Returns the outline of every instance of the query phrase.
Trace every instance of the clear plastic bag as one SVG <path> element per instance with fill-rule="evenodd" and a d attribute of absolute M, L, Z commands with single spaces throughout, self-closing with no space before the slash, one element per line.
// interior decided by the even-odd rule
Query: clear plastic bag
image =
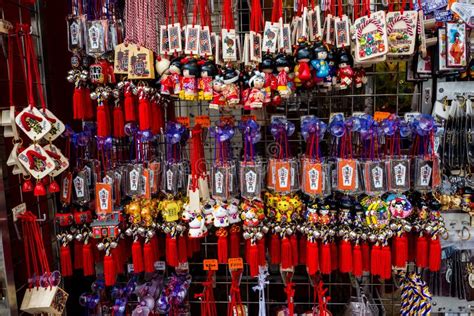
<path fill-rule="evenodd" d="M 262 180 L 262 165 L 261 161 L 240 161 L 240 168 L 239 172 L 240 176 L 239 178 L 240 182 L 240 191 L 243 198 L 251 200 L 257 198 L 261 198 L 262 186 L 261 188 Z"/>

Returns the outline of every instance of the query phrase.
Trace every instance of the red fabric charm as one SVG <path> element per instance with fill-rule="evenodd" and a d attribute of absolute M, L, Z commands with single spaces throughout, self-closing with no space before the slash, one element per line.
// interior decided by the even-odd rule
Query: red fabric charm
<path fill-rule="evenodd" d="M 110 128 L 108 124 L 108 120 L 109 121 L 107 116 L 106 105 L 99 105 L 97 108 L 97 136 L 100 137 L 106 137 L 110 135 Z"/>
<path fill-rule="evenodd" d="M 265 266 L 266 264 L 266 252 L 265 241 L 265 237 L 263 237 L 263 238 L 257 241 L 258 253 L 258 262 L 259 266 Z"/>
<path fill-rule="evenodd" d="M 136 98 L 133 94 L 130 88 L 127 88 L 125 92 L 124 93 L 124 100 L 125 120 L 127 122 L 134 122 L 137 120 L 136 109 Z"/>
<path fill-rule="evenodd" d="M 405 233 L 400 236 L 395 236 L 393 240 L 393 249 L 392 247 L 393 253 L 393 265 L 396 267 L 404 268 L 406 266 L 408 258 L 408 239 Z"/>
<path fill-rule="evenodd" d="M 144 267 L 144 271 L 148 273 L 153 272 L 154 272 L 154 257 L 153 250 L 151 242 L 146 242 L 144 245 L 143 249 Z"/>
<path fill-rule="evenodd" d="M 352 253 L 352 246 L 350 241 L 346 240 L 341 240 L 339 246 L 340 247 L 339 254 L 339 269 L 341 273 L 348 273 L 352 272 L 352 266 L 353 262 Z"/>
<path fill-rule="evenodd" d="M 84 276 L 90 276 L 95 275 L 94 258 L 93 251 L 91 243 L 85 243 L 82 248 L 83 262 L 83 270 Z"/>
<path fill-rule="evenodd" d="M 391 252 L 389 245 L 385 245 L 381 247 L 381 257 L 380 262 L 381 260 L 380 269 L 380 278 L 385 280 L 389 280 L 390 279 L 392 275 Z"/>
<path fill-rule="evenodd" d="M 124 126 L 125 127 L 124 115 L 122 107 L 120 105 L 114 107 L 113 116 L 113 134 L 114 138 L 121 138 L 125 136 Z"/>
<path fill-rule="evenodd" d="M 132 260 L 134 268 L 134 272 L 137 273 L 143 272 L 144 270 L 143 253 L 141 243 L 137 240 L 133 242 L 132 247 Z"/>
<path fill-rule="evenodd" d="M 141 98 L 139 101 L 138 105 L 139 119 L 139 127 L 140 131 L 149 130 L 151 127 L 151 108 L 150 101 L 146 98 Z"/>
<path fill-rule="evenodd" d="M 318 271 L 319 267 L 319 254 L 318 243 L 315 241 L 311 241 L 307 240 L 306 245 L 306 264 L 308 272 L 310 276 L 315 274 Z"/>
<path fill-rule="evenodd" d="M 258 253 L 258 246 L 255 244 L 250 243 L 252 244 L 249 245 L 248 256 L 249 261 L 248 261 L 250 272 L 250 276 L 255 277 L 259 274 L 259 270 Z"/>
<path fill-rule="evenodd" d="M 270 258 L 271 264 L 280 264 L 281 262 L 281 246 L 280 237 L 276 234 L 272 234 L 270 244 Z"/>
<path fill-rule="evenodd" d="M 176 237 L 171 237 L 168 233 L 166 236 L 166 261 L 169 266 L 173 267 L 177 267 L 178 265 L 178 256 L 177 241 Z"/>
<path fill-rule="evenodd" d="M 429 267 L 430 271 L 435 272 L 439 271 L 440 270 L 441 262 L 441 248 L 440 239 L 435 236 L 435 237 L 429 239 Z"/>
<path fill-rule="evenodd" d="M 422 235 L 423 236 L 418 236 L 416 243 L 416 265 L 421 268 L 427 268 L 428 266 L 428 244 L 426 236 Z"/>
<path fill-rule="evenodd" d="M 294 266 L 294 263 L 292 255 L 293 254 L 292 245 L 289 237 L 284 236 L 281 242 L 281 268 L 284 269 L 288 269 Z"/>
<path fill-rule="evenodd" d="M 231 258 L 235 258 L 240 257 L 240 227 L 236 225 L 235 225 L 231 227 L 230 232 L 230 256 Z"/>
<path fill-rule="evenodd" d="M 352 254 L 353 260 L 353 272 L 352 272 L 354 276 L 358 277 L 362 276 L 363 271 L 363 267 L 362 252 L 361 247 L 359 244 L 355 244 L 353 248 L 353 256 Z"/>
<path fill-rule="evenodd" d="M 323 243 L 321 247 L 320 264 L 320 269 L 322 274 L 330 274 L 332 270 L 331 266 L 332 262 L 331 253 L 331 247 L 329 243 Z"/>
<path fill-rule="evenodd" d="M 74 242 L 74 269 L 77 270 L 82 269 L 83 267 L 83 243 L 76 240 Z"/>
<path fill-rule="evenodd" d="M 187 262 L 187 243 L 186 238 L 184 235 L 180 235 L 182 236 L 177 237 L 178 247 L 178 261 L 179 263 L 183 263 Z"/>
<path fill-rule="evenodd" d="M 115 264 L 114 260 L 111 255 L 108 255 L 104 256 L 104 262 L 103 267 L 104 265 L 104 271 L 105 285 L 108 286 L 113 286 L 115 283 L 116 277 Z"/>
<path fill-rule="evenodd" d="M 227 232 L 225 228 L 221 228 L 215 233 L 218 237 L 217 243 L 218 249 L 218 262 L 221 264 L 227 264 L 228 260 L 228 239 Z"/>
<path fill-rule="evenodd" d="M 299 258 L 298 241 L 297 237 L 294 233 L 290 238 L 291 250 L 291 256 L 293 264 L 293 266 L 297 266 L 299 263 Z"/>
<path fill-rule="evenodd" d="M 368 243 L 367 242 L 363 242 L 361 245 L 362 259 L 362 270 L 366 272 L 370 272 L 370 248 Z"/>
<path fill-rule="evenodd" d="M 331 267 L 332 271 L 337 270 L 339 265 L 338 252 L 337 243 L 334 241 L 330 243 L 331 262 Z"/>
<path fill-rule="evenodd" d="M 72 266 L 71 254 L 69 246 L 61 246 L 60 251 L 60 257 L 61 271 L 61 275 L 65 277 L 71 276 L 73 271 Z"/>
<path fill-rule="evenodd" d="M 45 196 L 46 194 L 46 190 L 43 183 L 41 181 L 37 181 L 35 186 L 34 189 L 34 196 L 38 197 L 39 196 Z"/>

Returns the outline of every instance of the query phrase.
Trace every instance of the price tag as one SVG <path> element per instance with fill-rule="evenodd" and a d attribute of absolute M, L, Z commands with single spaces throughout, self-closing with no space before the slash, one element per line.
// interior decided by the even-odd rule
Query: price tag
<path fill-rule="evenodd" d="M 205 115 L 200 115 L 202 116 L 196 116 L 195 118 L 195 122 L 196 126 L 198 124 L 202 126 L 202 127 L 209 128 L 211 123 L 210 124 L 210 120 L 209 116 Z"/>
<path fill-rule="evenodd" d="M 386 112 L 376 111 L 374 114 L 374 120 L 379 122 L 390 117 L 391 113 L 390 112 Z"/>
<path fill-rule="evenodd" d="M 14 223 L 15 222 L 18 220 L 18 216 L 25 213 L 26 211 L 26 203 L 22 203 L 12 209 Z"/>
<path fill-rule="evenodd" d="M 236 257 L 238 258 L 229 258 L 228 261 L 228 265 L 230 270 L 236 270 L 243 269 L 243 259 L 240 257 Z"/>
<path fill-rule="evenodd" d="M 154 262 L 154 267 L 156 271 L 165 271 L 166 269 L 166 263 L 163 261 L 158 261 Z"/>
<path fill-rule="evenodd" d="M 218 269 L 218 261 L 215 259 L 207 259 L 203 260 L 203 269 L 207 271 L 217 271 Z"/>
<path fill-rule="evenodd" d="M 176 117 L 176 121 L 180 124 L 186 127 L 187 128 L 191 127 L 190 126 L 190 121 L 189 117 Z"/>

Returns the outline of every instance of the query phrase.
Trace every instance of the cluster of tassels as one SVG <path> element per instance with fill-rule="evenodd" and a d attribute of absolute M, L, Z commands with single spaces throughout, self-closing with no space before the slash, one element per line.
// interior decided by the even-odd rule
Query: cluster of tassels
<path fill-rule="evenodd" d="M 188 238 L 187 235 L 176 236 L 172 236 L 169 234 L 166 235 L 166 264 L 172 267 L 177 267 L 180 263 L 184 263 L 196 253 L 200 251 L 200 240 L 196 238 Z"/>

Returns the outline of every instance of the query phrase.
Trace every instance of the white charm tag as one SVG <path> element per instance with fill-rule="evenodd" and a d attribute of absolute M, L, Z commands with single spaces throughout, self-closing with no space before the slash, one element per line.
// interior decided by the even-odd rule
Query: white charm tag
<path fill-rule="evenodd" d="M 277 46 L 279 35 L 280 24 L 267 21 L 265 24 L 264 33 L 263 38 L 262 51 L 266 53 L 275 53 L 277 49 Z"/>
<path fill-rule="evenodd" d="M 30 139 L 34 141 L 38 141 L 44 137 L 51 129 L 52 125 L 41 112 L 40 110 L 34 107 L 33 108 L 28 106 L 21 111 L 16 117 L 15 121 L 17 125 Z"/>
<path fill-rule="evenodd" d="M 201 27 L 198 25 L 186 25 L 185 30 L 185 53 L 188 54 L 199 54 L 200 31 Z"/>
<path fill-rule="evenodd" d="M 224 61 L 237 61 L 237 41 L 236 37 L 237 37 L 235 29 L 222 29 L 222 57 Z"/>
<path fill-rule="evenodd" d="M 68 160 L 55 145 L 51 144 L 47 144 L 44 148 L 44 149 L 48 155 L 49 156 L 53 159 L 55 166 L 54 170 L 49 174 L 54 177 L 60 174 L 64 171 L 69 167 L 69 162 Z"/>
<path fill-rule="evenodd" d="M 26 170 L 36 179 L 41 179 L 50 174 L 55 168 L 55 164 L 51 157 L 50 158 L 43 148 L 37 144 L 32 144 L 18 155 L 18 159 Z"/>
<path fill-rule="evenodd" d="M 63 122 L 58 119 L 50 110 L 46 108 L 42 113 L 46 119 L 50 122 L 52 127 L 49 131 L 44 137 L 47 141 L 51 142 L 58 138 L 65 130 L 65 126 Z"/>
<path fill-rule="evenodd" d="M 378 11 L 373 13 L 372 13 L 370 17 L 366 16 L 357 19 L 354 23 L 356 35 L 356 48 L 355 53 L 361 61 L 376 57 L 386 55 L 388 51 L 388 45 L 386 29 L 385 11 Z"/>
<path fill-rule="evenodd" d="M 172 24 L 168 25 L 168 29 L 169 49 L 170 53 L 174 53 L 176 52 L 178 53 L 182 51 L 182 42 L 181 31 L 181 27 L 180 23 L 174 23 L 176 24 Z"/>

